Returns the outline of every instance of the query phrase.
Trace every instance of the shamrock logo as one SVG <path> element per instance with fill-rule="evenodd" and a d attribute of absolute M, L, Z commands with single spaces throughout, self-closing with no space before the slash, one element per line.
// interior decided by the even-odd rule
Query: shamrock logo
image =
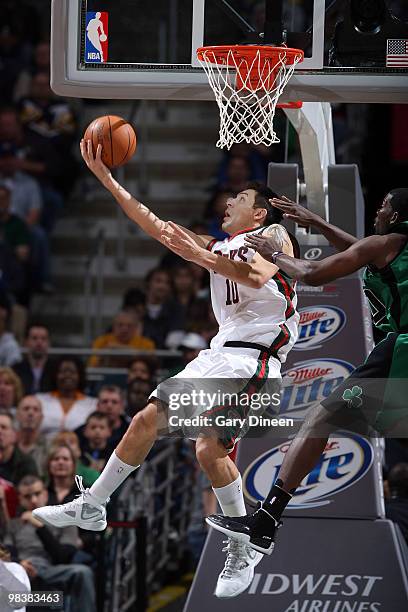
<path fill-rule="evenodd" d="M 348 402 L 349 406 L 358 407 L 362 406 L 362 401 L 361 397 L 362 393 L 362 388 L 358 386 L 353 386 L 352 389 L 346 389 L 341 397 Z"/>

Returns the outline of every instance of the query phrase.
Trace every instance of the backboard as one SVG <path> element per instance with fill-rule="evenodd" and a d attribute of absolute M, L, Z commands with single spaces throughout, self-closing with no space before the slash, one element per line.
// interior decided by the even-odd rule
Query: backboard
<path fill-rule="evenodd" d="M 155 0 L 151 3 L 140 0 L 52 0 L 51 63 L 51 87 L 59 95 L 96 98 L 213 100 L 206 77 L 196 58 L 196 49 L 203 45 L 260 43 L 265 19 L 265 0 Z M 408 102 L 408 12 L 403 1 L 362 0 L 283 0 L 283 27 L 287 34 L 287 46 L 297 46 L 305 50 L 305 61 L 298 66 L 282 97 L 282 101 L 293 100 L 343 102 Z"/>

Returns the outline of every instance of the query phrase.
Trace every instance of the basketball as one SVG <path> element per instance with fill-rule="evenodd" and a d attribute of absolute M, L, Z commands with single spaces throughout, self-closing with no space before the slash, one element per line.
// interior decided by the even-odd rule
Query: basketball
<path fill-rule="evenodd" d="M 102 145 L 102 153 L 101 155 L 103 163 L 110 168 L 120 167 L 129 161 L 135 152 L 137 139 L 133 127 L 121 117 L 113 115 L 108 115 L 96 118 L 88 126 L 84 134 L 84 140 L 91 140 L 94 156 L 96 153 L 98 143 Z"/>

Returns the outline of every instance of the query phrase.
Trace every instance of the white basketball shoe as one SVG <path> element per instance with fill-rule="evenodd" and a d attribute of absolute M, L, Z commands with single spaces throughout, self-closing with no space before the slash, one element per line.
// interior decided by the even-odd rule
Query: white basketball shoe
<path fill-rule="evenodd" d="M 89 490 L 84 488 L 81 476 L 75 476 L 75 481 L 81 494 L 77 498 L 70 502 L 61 505 L 47 506 L 39 508 L 33 510 L 33 515 L 40 521 L 45 524 L 51 525 L 59 528 L 74 525 L 83 529 L 93 531 L 101 531 L 105 529 L 107 525 L 106 516 L 106 506 L 99 504 L 90 497 Z"/>
<path fill-rule="evenodd" d="M 254 568 L 262 559 L 264 555 L 254 550 L 248 546 L 237 540 L 230 538 L 222 543 L 228 545 L 221 550 L 227 553 L 227 558 L 223 569 L 219 576 L 216 587 L 215 594 L 218 598 L 229 598 L 237 596 L 246 590 L 252 582 L 254 575 Z"/>

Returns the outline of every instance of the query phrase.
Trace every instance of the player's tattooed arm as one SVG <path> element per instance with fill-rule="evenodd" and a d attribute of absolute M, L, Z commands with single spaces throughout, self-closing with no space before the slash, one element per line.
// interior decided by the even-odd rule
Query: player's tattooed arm
<path fill-rule="evenodd" d="M 146 233 L 164 244 L 163 232 L 170 229 L 169 223 L 159 218 L 146 206 L 130 194 L 112 175 L 110 170 L 102 161 L 101 157 L 102 149 L 101 145 L 98 145 L 95 157 L 93 154 L 91 140 L 86 141 L 81 140 L 80 145 L 81 154 L 87 166 L 116 200 L 126 215 Z M 201 246 L 205 247 L 211 239 L 211 236 L 199 236 L 190 230 L 185 229 L 192 239 Z"/>
<path fill-rule="evenodd" d="M 273 258 L 274 253 L 279 252 L 283 252 L 289 255 L 293 255 L 293 249 L 291 241 L 286 230 L 282 225 L 274 224 L 265 229 L 266 230 L 261 233 L 248 234 L 245 238 L 245 245 L 254 250 L 266 260 L 274 263 Z"/>
<path fill-rule="evenodd" d="M 350 234 L 324 220 L 323 218 L 302 206 L 292 201 L 284 196 L 280 198 L 275 198 L 270 200 L 272 205 L 282 211 L 284 218 L 290 220 L 294 221 L 303 227 L 316 227 L 321 233 L 337 250 L 342 251 L 353 245 L 358 239 Z"/>
<path fill-rule="evenodd" d="M 385 257 L 390 246 L 388 236 L 371 236 L 358 241 L 346 250 L 342 252 L 318 261 L 312 261 L 296 259 L 285 254 L 275 255 L 276 265 L 295 280 L 299 280 L 308 285 L 317 286 L 330 282 L 353 273 L 365 266 L 372 264 L 382 268 L 386 263 Z M 246 242 L 254 248 L 259 249 L 254 243 L 254 237 L 248 238 Z M 261 250 L 266 253 L 265 246 Z M 274 247 L 270 244 L 269 250 Z M 265 237 L 265 241 L 271 239 Z"/>

